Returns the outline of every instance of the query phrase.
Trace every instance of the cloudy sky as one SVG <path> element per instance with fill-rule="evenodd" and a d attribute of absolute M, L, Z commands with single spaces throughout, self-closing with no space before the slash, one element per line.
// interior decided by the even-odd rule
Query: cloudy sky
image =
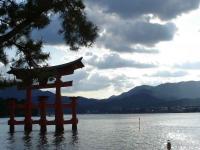
<path fill-rule="evenodd" d="M 34 33 L 34 37 L 42 38 L 45 42 L 44 50 L 51 52 L 51 57 L 49 61 L 50 65 L 56 65 L 68 62 L 83 56 L 85 68 L 75 71 L 74 75 L 68 77 L 64 77 L 64 80 L 74 79 L 73 87 L 63 89 L 63 95 L 76 95 L 95 98 L 106 98 L 112 95 L 116 95 L 129 90 L 136 86 L 145 84 L 150 85 L 156 85 L 167 82 L 175 82 L 193 80 L 200 80 L 200 11 L 199 6 L 200 0 L 113 0 L 85 0 L 87 17 L 99 27 L 99 36 L 92 48 L 82 48 L 77 52 L 70 52 L 68 47 L 64 45 L 62 38 L 57 35 L 60 24 L 56 17 L 52 18 L 53 22 L 45 29 L 39 32 Z"/>

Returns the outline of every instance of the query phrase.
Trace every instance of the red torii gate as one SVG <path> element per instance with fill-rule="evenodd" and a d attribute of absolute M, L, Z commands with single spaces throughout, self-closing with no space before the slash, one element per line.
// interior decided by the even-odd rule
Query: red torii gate
<path fill-rule="evenodd" d="M 46 125 L 56 125 L 56 131 L 60 132 L 64 130 L 64 124 L 72 124 L 72 129 L 76 131 L 77 127 L 78 120 L 76 116 L 76 97 L 71 97 L 71 101 L 72 100 L 70 104 L 62 104 L 61 97 L 61 87 L 65 87 L 72 86 L 72 81 L 62 82 L 61 79 L 62 76 L 69 75 L 74 73 L 74 70 L 84 67 L 83 63 L 81 62 L 82 58 L 80 58 L 72 62 L 56 66 L 39 68 L 31 69 L 23 69 L 11 68 L 11 70 L 7 73 L 15 75 L 17 79 L 21 79 L 25 84 L 25 86 L 18 86 L 19 89 L 26 89 L 26 104 L 23 106 L 18 106 L 20 107 L 24 109 L 25 109 L 25 117 L 24 121 L 16 121 L 14 117 L 15 109 L 17 107 L 14 101 L 11 101 L 10 106 L 10 121 L 9 119 L 8 123 L 10 126 L 10 131 L 13 132 L 14 130 L 14 125 L 17 125 L 24 124 L 24 130 L 30 132 L 28 131 L 32 131 L 32 124 L 40 124 L 41 128 L 41 131 L 46 131 Z M 44 96 L 39 97 L 39 106 L 33 105 L 32 102 L 32 89 L 42 89 L 45 88 L 56 88 L 56 94 L 55 103 L 53 104 L 46 104 L 46 101 L 48 97 Z M 49 107 L 54 107 L 55 109 L 55 120 L 49 121 L 46 120 L 46 106 Z M 64 120 L 63 115 L 63 107 L 66 108 L 71 108 L 72 110 L 72 119 L 70 120 Z M 41 116 L 40 120 L 32 120 L 32 109 L 39 107 L 40 109 L 40 116 Z M 52 77 L 56 79 L 54 83 L 47 83 L 49 78 L 51 78 Z M 39 80 L 39 84 L 35 85 L 33 83 L 34 78 L 35 79 Z"/>

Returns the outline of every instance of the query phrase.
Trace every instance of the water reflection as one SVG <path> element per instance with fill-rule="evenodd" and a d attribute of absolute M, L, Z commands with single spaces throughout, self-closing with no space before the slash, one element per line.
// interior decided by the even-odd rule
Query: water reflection
<path fill-rule="evenodd" d="M 54 138 L 53 142 L 56 147 L 59 147 L 61 144 L 65 139 L 65 138 L 63 134 L 65 133 L 62 132 L 60 133 L 56 133 L 54 134 Z"/>
<path fill-rule="evenodd" d="M 9 146 L 14 145 L 15 141 L 14 137 L 14 133 L 9 133 L 7 140 L 8 141 L 7 148 L 8 149 L 13 149 Z"/>
<path fill-rule="evenodd" d="M 14 133 L 9 133 L 9 135 L 7 139 L 8 142 L 9 140 L 9 144 L 15 143 L 14 142 Z"/>
<path fill-rule="evenodd" d="M 47 148 L 48 146 L 48 139 L 46 133 L 42 133 L 40 132 L 38 136 L 39 136 L 38 141 L 37 149 L 39 149 L 43 150 Z"/>
<path fill-rule="evenodd" d="M 39 143 L 38 141 L 39 145 L 44 145 L 48 144 L 48 139 L 46 135 L 46 133 L 40 133 L 39 135 L 40 139 L 39 137 Z"/>
<path fill-rule="evenodd" d="M 30 133 L 22 132 L 9 133 L 8 132 L 6 142 L 7 140 L 7 145 L 6 149 L 13 150 L 24 149 L 28 150 L 35 149 L 43 150 L 50 149 L 63 149 L 76 147 L 76 146 L 78 143 L 78 132 L 76 131 L 66 131 L 62 133 L 49 132 L 43 133 L 42 133 L 38 131 L 34 131 Z"/>
<path fill-rule="evenodd" d="M 76 130 L 77 131 L 72 131 L 72 139 L 71 137 L 72 141 L 73 146 L 74 145 L 78 143 L 78 131 Z"/>
<path fill-rule="evenodd" d="M 22 138 L 24 142 L 24 147 L 27 149 L 32 149 L 32 136 L 31 135 L 33 134 L 29 133 L 26 133 L 25 131 L 24 136 L 23 138 Z"/>

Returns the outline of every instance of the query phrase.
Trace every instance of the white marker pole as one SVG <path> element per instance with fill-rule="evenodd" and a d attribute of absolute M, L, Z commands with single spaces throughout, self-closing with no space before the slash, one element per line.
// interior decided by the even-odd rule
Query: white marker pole
<path fill-rule="evenodd" d="M 139 132 L 140 130 L 140 116 L 139 118 Z"/>

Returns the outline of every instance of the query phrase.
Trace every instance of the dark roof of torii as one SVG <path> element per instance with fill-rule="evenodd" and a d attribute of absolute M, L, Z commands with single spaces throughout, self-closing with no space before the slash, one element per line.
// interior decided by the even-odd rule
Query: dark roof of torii
<path fill-rule="evenodd" d="M 55 66 L 46 67 L 30 69 L 25 69 L 13 68 L 12 66 L 10 71 L 8 71 L 8 74 L 12 74 L 16 76 L 18 79 L 22 79 L 23 77 L 27 75 L 27 76 L 31 76 L 32 73 L 36 73 L 38 74 L 42 73 L 47 72 L 52 76 L 58 76 L 56 75 L 62 76 L 66 75 L 73 74 L 74 70 L 84 67 L 84 64 L 81 62 L 82 58 L 82 57 L 74 61 L 67 63 Z"/>

